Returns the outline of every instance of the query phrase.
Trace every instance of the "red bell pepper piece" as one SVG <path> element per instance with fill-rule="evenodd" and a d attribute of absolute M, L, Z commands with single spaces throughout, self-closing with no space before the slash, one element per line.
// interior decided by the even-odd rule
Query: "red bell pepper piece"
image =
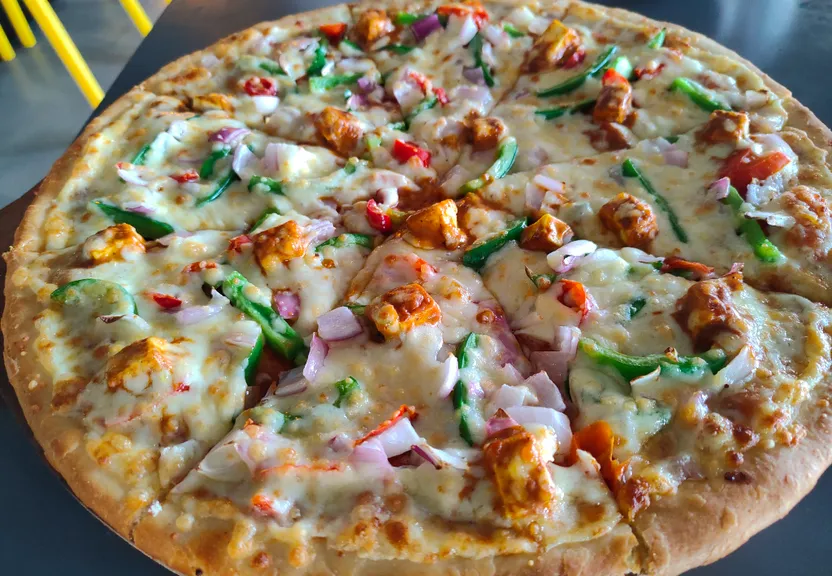
<path fill-rule="evenodd" d="M 182 300 L 178 298 L 166 294 L 158 293 L 152 293 L 152 297 L 155 302 L 162 308 L 167 310 L 177 308 L 182 305 Z"/>
<path fill-rule="evenodd" d="M 330 24 L 326 24 L 319 27 L 320 32 L 326 36 L 332 44 L 337 44 L 343 36 L 346 31 L 347 25 L 344 23 L 332 23 Z"/>
<path fill-rule="evenodd" d="M 398 139 L 394 141 L 392 153 L 398 162 L 404 164 L 411 158 L 415 156 L 419 159 L 421 163 L 424 167 L 429 167 L 431 160 L 431 156 L 430 152 L 415 145 L 409 142 L 405 142 Z"/>
<path fill-rule="evenodd" d="M 273 96 L 277 94 L 277 85 L 275 81 L 271 79 L 262 77 L 252 77 L 247 80 L 244 85 L 244 90 L 251 96 L 258 96 L 262 95 Z"/>
<path fill-rule="evenodd" d="M 366 213 L 366 217 L 371 227 L 385 234 L 392 231 L 392 219 L 388 214 L 384 212 L 375 200 L 369 199 L 367 203 Z"/>
<path fill-rule="evenodd" d="M 754 180 L 762 181 L 777 173 L 792 161 L 784 152 L 776 151 L 761 157 L 756 155 L 749 149 L 735 151 L 727 158 L 720 172 L 720 177 L 728 177 L 733 185 L 744 198 L 749 184 Z"/>
<path fill-rule="evenodd" d="M 228 251 L 234 251 L 240 253 L 242 252 L 242 247 L 249 244 L 254 243 L 250 236 L 244 234 L 232 238 L 229 242 Z"/>
<path fill-rule="evenodd" d="M 184 183 L 198 180 L 200 175 L 194 170 L 192 169 L 180 174 L 173 175 L 170 177 L 179 183 Z"/>

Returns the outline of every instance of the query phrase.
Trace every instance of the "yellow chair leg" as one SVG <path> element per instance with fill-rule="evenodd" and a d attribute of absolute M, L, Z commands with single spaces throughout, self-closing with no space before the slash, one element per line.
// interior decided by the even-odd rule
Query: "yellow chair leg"
<path fill-rule="evenodd" d="M 36 45 L 36 39 L 20 6 L 17 0 L 0 0 L 4 9 L 8 16 L 13 28 L 23 47 L 30 48 Z"/>
<path fill-rule="evenodd" d="M 2 28 L 0 26 L 0 58 L 4 61 L 12 61 L 15 57 L 15 52 L 8 38 Z"/>
<path fill-rule="evenodd" d="M 153 26 L 146 13 L 138 0 L 120 0 L 121 4 L 142 36 L 147 36 Z"/>
<path fill-rule="evenodd" d="M 97 107 L 103 98 L 103 91 L 83 58 L 49 3 L 45 0 L 24 0 L 25 4 L 42 30 L 85 97 L 93 108 Z"/>

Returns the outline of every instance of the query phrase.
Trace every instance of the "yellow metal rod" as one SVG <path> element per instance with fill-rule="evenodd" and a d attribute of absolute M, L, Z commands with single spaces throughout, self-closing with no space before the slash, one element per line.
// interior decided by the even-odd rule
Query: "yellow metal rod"
<path fill-rule="evenodd" d="M 42 30 L 85 97 L 94 109 L 103 99 L 103 91 L 72 40 L 47 0 L 24 0 L 25 4 Z"/>
<path fill-rule="evenodd" d="M 20 6 L 17 0 L 0 0 L 4 9 L 8 16 L 14 30 L 23 47 L 30 48 L 36 45 L 36 39 Z"/>
<path fill-rule="evenodd" d="M 152 24 L 143 8 L 137 0 L 120 0 L 121 4 L 142 36 L 147 36 L 152 27 Z"/>
<path fill-rule="evenodd" d="M 12 61 L 15 57 L 15 52 L 8 38 L 2 28 L 0 26 L 0 58 L 4 61 Z"/>

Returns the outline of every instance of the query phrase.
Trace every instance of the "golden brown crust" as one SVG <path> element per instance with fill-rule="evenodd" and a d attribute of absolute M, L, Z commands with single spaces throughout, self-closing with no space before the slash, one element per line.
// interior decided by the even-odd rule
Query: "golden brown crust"
<path fill-rule="evenodd" d="M 240 560 L 232 560 L 226 552 L 231 536 L 231 525 L 224 523 L 211 524 L 191 537 L 177 533 L 172 527 L 173 518 L 163 516 L 147 517 L 138 524 L 132 536 L 136 546 L 180 574 L 195 575 L 199 573 L 226 576 L 260 575 L 279 565 L 281 574 L 297 574 L 353 576 L 386 576 L 393 573 L 402 576 L 439 576 L 467 574 L 482 576 L 584 576 L 593 575 L 616 576 L 638 571 L 638 542 L 629 526 L 620 524 L 604 535 L 589 541 L 562 545 L 554 548 L 537 558 L 532 555 L 501 556 L 481 559 L 450 559 L 427 563 L 420 563 L 401 560 L 367 560 L 328 549 L 320 541 L 308 555 L 309 562 L 295 569 L 291 567 L 289 560 L 291 553 L 285 545 L 271 544 L 264 554 L 253 553 Z"/>
<path fill-rule="evenodd" d="M 795 447 L 783 447 L 751 457 L 741 469 L 745 475 L 732 482 L 722 479 L 714 481 L 688 481 L 681 486 L 677 494 L 658 501 L 635 519 L 634 528 L 648 550 L 645 567 L 649 573 L 667 575 L 678 574 L 693 567 L 710 563 L 730 553 L 744 543 L 753 535 L 785 515 L 809 492 L 832 461 L 832 409 L 829 402 L 829 383 L 824 391 L 826 397 L 804 411 L 801 421 L 807 429 L 807 435 Z"/>
<path fill-rule="evenodd" d="M 84 429 L 79 419 L 54 414 L 51 408 L 53 393 L 53 382 L 36 360 L 36 344 L 37 332 L 32 318 L 43 309 L 39 303 L 16 289 L 12 281 L 16 271 L 25 269 L 36 256 L 18 249 L 14 249 L 5 255 L 7 266 L 5 289 L 6 304 L 2 319 L 2 330 L 4 337 L 4 358 L 7 373 L 27 421 L 51 466 L 59 472 L 79 500 L 126 539 L 136 516 L 135 511 L 129 511 L 119 495 L 107 492 L 92 479 L 100 470 L 98 465 L 86 452 L 83 441 Z"/>

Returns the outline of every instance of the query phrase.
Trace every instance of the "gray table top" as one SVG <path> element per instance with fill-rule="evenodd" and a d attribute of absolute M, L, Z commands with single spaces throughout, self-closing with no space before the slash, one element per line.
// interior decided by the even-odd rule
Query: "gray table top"
<path fill-rule="evenodd" d="M 0 572 L 22 576 L 47 574 L 148 576 L 170 574 L 125 543 L 81 507 L 41 457 L 38 449 L 10 406 L 0 403 L 0 463 L 0 515 L 6 527 L 0 533 Z M 601 4 L 618 5 L 654 18 L 670 21 L 705 34 L 740 53 L 785 86 L 825 122 L 832 125 L 832 100 L 825 91 L 832 85 L 826 77 L 832 56 L 832 0 L 620 0 L 600 0 Z M 262 21 L 332 3 L 325 0 L 176 0 L 164 13 L 111 88 L 102 106 L 107 104 L 175 58 L 201 48 L 230 33 Z M 829 576 L 832 572 L 829 562 L 832 543 L 826 515 L 832 508 L 832 473 L 827 472 L 814 490 L 786 518 L 756 536 L 734 554 L 710 566 L 690 572 L 699 576 L 726 576 L 730 574 Z M 0 251 L 10 244 L 12 233 L 31 195 L 27 195 L 0 212 Z M 0 387 L 8 386 L 0 372 Z M 0 262 L 0 278 L 6 272 Z"/>

